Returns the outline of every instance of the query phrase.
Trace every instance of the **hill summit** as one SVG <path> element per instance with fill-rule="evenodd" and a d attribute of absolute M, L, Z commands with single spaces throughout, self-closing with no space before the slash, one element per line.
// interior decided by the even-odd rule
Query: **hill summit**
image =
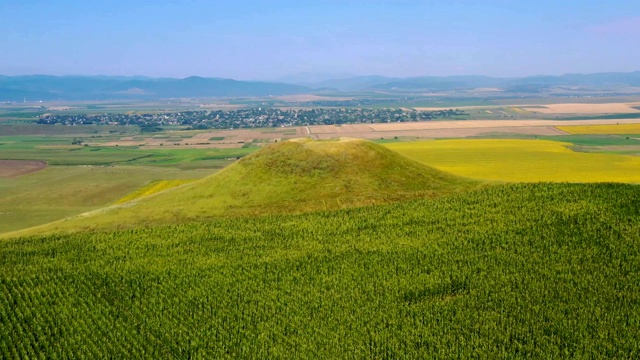
<path fill-rule="evenodd" d="M 409 199 L 431 197 L 459 191 L 477 186 L 477 182 L 439 171 L 411 160 L 380 145 L 368 141 L 356 139 L 344 139 L 333 141 L 314 141 L 307 139 L 296 139 L 267 146 L 213 175 L 158 194 L 39 227 L 50 232 L 57 230 L 80 230 L 106 226 L 128 227 L 161 223 L 176 223 L 204 218 L 224 216 L 228 217 L 291 213 L 296 213 L 380 204 Z M 25 233 L 33 233 L 28 228 Z"/>

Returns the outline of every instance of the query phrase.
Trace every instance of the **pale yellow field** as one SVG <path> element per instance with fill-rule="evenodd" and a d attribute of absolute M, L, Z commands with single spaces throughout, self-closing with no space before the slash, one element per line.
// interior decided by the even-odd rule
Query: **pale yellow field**
<path fill-rule="evenodd" d="M 141 188 L 118 200 L 115 204 L 121 204 L 130 201 L 134 200 L 167 190 L 190 182 L 195 181 L 192 179 L 179 179 L 175 180 L 163 180 L 153 181 Z"/>
<path fill-rule="evenodd" d="M 301 102 L 322 101 L 339 101 L 350 100 L 353 98 L 347 97 L 333 97 L 321 96 L 309 94 L 301 94 L 297 95 L 292 95 L 276 96 L 272 98 L 283 101 L 292 102 Z"/>
<path fill-rule="evenodd" d="M 572 144 L 541 140 L 468 140 L 436 140 L 413 142 L 391 143 L 384 145 L 389 148 L 417 161 L 444 171 L 471 178 L 513 182 L 538 182 L 542 181 L 559 182 L 621 182 L 640 183 L 640 157 L 609 154 L 581 153 L 572 151 L 566 147 Z"/>
<path fill-rule="evenodd" d="M 521 108 L 515 107 L 511 107 L 506 109 L 517 113 L 523 114 L 527 114 L 532 112 L 531 111 Z"/>
<path fill-rule="evenodd" d="M 599 125 L 570 126 L 557 126 L 558 129 L 571 134 L 640 134 L 640 123 L 636 124 L 621 124 Z"/>
<path fill-rule="evenodd" d="M 542 107 L 537 107 L 523 108 L 526 110 L 546 114 L 603 114 L 626 113 L 638 113 L 640 110 L 635 109 L 627 104 L 623 103 L 607 103 L 603 104 L 549 104 Z"/>

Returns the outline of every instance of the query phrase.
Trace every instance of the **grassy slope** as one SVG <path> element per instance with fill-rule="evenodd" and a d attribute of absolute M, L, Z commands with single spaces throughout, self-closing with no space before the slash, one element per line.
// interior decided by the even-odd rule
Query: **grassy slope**
<path fill-rule="evenodd" d="M 130 358 L 490 358 L 632 358 L 640 355 L 640 232 L 640 192 L 637 186 L 617 184 L 526 184 L 506 185 L 429 200 L 327 212 L 211 221 L 145 229 L 59 235 L 3 241 L 0 247 L 0 358 L 20 358 L 37 352 L 45 357 Z"/>
<path fill-rule="evenodd" d="M 74 166 L 52 166 L 44 170 L 15 178 L 0 178 L 0 233 L 13 231 L 43 224 L 106 206 L 153 180 L 166 179 L 201 178 L 213 172 L 210 170 L 198 170 L 184 171 L 168 168 L 133 166 L 98 167 Z"/>
<path fill-rule="evenodd" d="M 597 154 L 576 152 L 565 147 L 572 144 L 544 140 L 467 139 L 463 140 L 443 140 L 384 144 L 389 148 L 415 160 L 454 174 L 471 178 L 504 181 L 531 182 L 546 181 L 569 182 L 625 182 L 640 183 L 640 158 L 629 156 L 610 154 Z"/>
<path fill-rule="evenodd" d="M 21 232 L 11 236 L 56 231 L 74 231 L 81 229 L 116 226 L 125 227 L 169 222 L 173 223 L 205 217 L 258 215 L 282 213 L 293 213 L 387 203 L 394 201 L 447 194 L 479 186 L 478 182 L 443 173 L 408 159 L 373 143 L 361 140 L 321 141 L 302 140 L 274 144 L 263 149 L 212 176 L 142 199 L 93 213 Z"/>

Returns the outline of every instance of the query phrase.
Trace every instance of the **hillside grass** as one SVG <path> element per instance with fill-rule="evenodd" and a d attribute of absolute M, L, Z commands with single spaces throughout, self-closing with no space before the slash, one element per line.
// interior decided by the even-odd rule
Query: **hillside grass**
<path fill-rule="evenodd" d="M 463 178 L 436 170 L 406 158 L 379 145 L 362 140 L 316 141 L 302 139 L 272 144 L 262 149 L 209 177 L 150 196 L 36 228 L 26 230 L 10 236 L 61 231 L 77 231 L 90 228 L 150 226 L 157 224 L 176 223 L 220 216 L 232 217 L 305 212 L 381 204 L 410 199 L 441 196 L 484 186 L 481 182 Z"/>
<path fill-rule="evenodd" d="M 119 231 L 103 231 L 0 241 L 0 358 L 273 358 L 422 358 L 637 358 L 640 354 L 640 192 L 637 186 L 620 184 L 541 184 L 502 185 L 433 199 L 335 211 L 247 218 L 230 218 Z"/>
<path fill-rule="evenodd" d="M 543 140 L 476 139 L 462 139 L 460 140 L 445 140 L 406 142 L 383 144 L 388 148 L 412 159 L 446 172 L 470 178 L 498 181 L 517 182 L 538 182 L 542 181 L 561 182 L 619 182 L 640 183 L 640 158 L 632 156 L 575 152 L 568 148 L 573 144 Z"/>

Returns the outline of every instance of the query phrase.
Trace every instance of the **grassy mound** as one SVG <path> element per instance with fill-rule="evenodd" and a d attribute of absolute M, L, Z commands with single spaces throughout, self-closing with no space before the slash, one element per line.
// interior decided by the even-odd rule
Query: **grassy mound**
<path fill-rule="evenodd" d="M 636 358 L 640 352 L 640 192 L 637 186 L 618 184 L 507 184 L 430 200 L 409 201 L 379 206 L 292 215 L 276 215 L 248 218 L 223 218 L 210 221 L 125 230 L 56 235 L 1 241 L 0 251 L 0 358 L 163 358 L 374 359 L 481 358 L 485 359 Z"/>
<path fill-rule="evenodd" d="M 75 230 L 114 226 L 127 227 L 171 222 L 175 223 L 209 217 L 297 213 L 319 210 L 327 210 L 387 203 L 400 200 L 438 196 L 479 186 L 479 182 L 466 179 L 442 172 L 416 162 L 376 144 L 362 140 L 349 139 L 318 142 L 304 139 L 274 144 L 244 158 L 220 172 L 209 177 L 139 200 L 18 233 L 23 235 L 43 232 Z"/>

